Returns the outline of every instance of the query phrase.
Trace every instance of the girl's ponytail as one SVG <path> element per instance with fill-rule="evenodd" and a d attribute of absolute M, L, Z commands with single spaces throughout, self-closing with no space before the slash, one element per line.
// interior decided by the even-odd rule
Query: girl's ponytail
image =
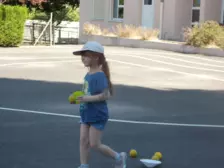
<path fill-rule="evenodd" d="M 105 74 L 108 80 L 109 90 L 110 94 L 113 95 L 113 88 L 110 76 L 110 71 L 108 63 L 103 55 L 102 66 L 102 70 Z"/>

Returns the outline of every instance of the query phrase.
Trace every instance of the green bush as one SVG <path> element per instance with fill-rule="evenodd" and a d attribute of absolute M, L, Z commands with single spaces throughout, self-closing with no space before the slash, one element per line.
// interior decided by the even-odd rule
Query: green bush
<path fill-rule="evenodd" d="M 224 27 L 222 27 L 222 31 L 219 36 L 218 36 L 216 41 L 216 45 L 223 49 L 224 49 Z"/>
<path fill-rule="evenodd" d="M 0 5 L 0 46 L 8 47 L 12 47 L 17 46 L 21 44 L 23 40 L 24 28 L 25 21 L 27 17 L 27 8 L 25 7 L 18 6 L 14 6 Z"/>
<path fill-rule="evenodd" d="M 224 49 L 223 45 L 223 37 L 224 31 L 223 27 L 220 26 L 219 23 L 218 23 L 214 21 L 207 21 L 203 23 L 195 26 L 193 28 L 189 28 L 185 29 L 184 35 L 185 35 L 186 44 L 191 45 L 197 47 L 205 47 L 209 45 L 215 45 L 219 47 Z"/>

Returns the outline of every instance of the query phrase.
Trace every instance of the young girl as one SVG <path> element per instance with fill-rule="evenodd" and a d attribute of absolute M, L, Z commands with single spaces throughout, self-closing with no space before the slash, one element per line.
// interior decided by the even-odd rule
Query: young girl
<path fill-rule="evenodd" d="M 101 136 L 109 117 L 108 113 L 108 109 L 106 100 L 109 99 L 113 92 L 112 84 L 110 80 L 110 73 L 108 65 L 106 59 L 104 55 L 104 49 L 102 45 L 93 41 L 91 41 L 86 43 L 80 51 L 73 52 L 74 55 L 81 55 L 81 58 L 84 65 L 89 68 L 89 72 L 85 75 L 83 89 L 85 95 L 77 99 L 80 101 L 80 113 L 81 117 L 80 124 L 81 122 L 80 131 L 80 156 L 81 166 L 78 168 L 89 168 L 88 161 L 89 149 L 92 148 L 99 151 L 103 154 L 112 158 L 115 160 L 115 168 L 126 168 L 126 164 L 127 154 L 124 152 L 118 153 L 113 150 L 109 147 L 101 143 Z"/>

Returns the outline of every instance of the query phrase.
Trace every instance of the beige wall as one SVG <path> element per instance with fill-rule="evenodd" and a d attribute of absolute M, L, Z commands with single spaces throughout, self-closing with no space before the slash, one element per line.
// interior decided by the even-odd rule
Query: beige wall
<path fill-rule="evenodd" d="M 182 40 L 183 38 L 182 31 L 183 33 L 183 28 L 192 26 L 191 25 L 191 18 L 192 0 L 169 0 L 164 2 L 164 8 L 163 33 L 163 38 L 169 40 Z"/>
<path fill-rule="evenodd" d="M 126 24 L 133 24 L 137 26 L 141 26 L 142 24 L 142 11 L 143 1 L 141 0 L 125 0 L 124 17 L 124 19 L 123 23 Z M 158 0 L 154 0 L 155 4 L 154 17 L 154 25 L 153 27 L 158 29 L 159 28 L 160 10 L 160 1 Z"/>
<path fill-rule="evenodd" d="M 93 12 L 92 9 L 92 1 L 88 0 L 80 0 L 80 28 L 79 26 L 80 32 L 80 39 L 81 37 L 83 28 L 83 24 L 88 21 L 91 21 L 92 18 L 91 17 Z"/>
<path fill-rule="evenodd" d="M 222 10 L 221 23 L 223 23 L 224 25 L 224 0 L 222 0 Z"/>
<path fill-rule="evenodd" d="M 158 0 L 154 0 L 155 4 L 154 17 L 155 17 L 154 20 L 154 27 L 155 29 L 159 29 L 160 23 L 160 1 Z"/>
<path fill-rule="evenodd" d="M 174 35 L 174 39 L 178 39 L 183 40 L 183 28 L 190 27 L 191 27 L 192 13 L 192 8 L 193 2 L 190 0 L 176 0 L 176 4 L 175 17 L 175 24 Z"/>
<path fill-rule="evenodd" d="M 137 26 L 141 25 L 141 21 L 142 15 L 141 10 L 142 12 L 142 0 L 124 0 L 125 7 L 124 10 L 124 22 L 122 23 L 126 24 L 130 24 L 139 25 Z"/>
<path fill-rule="evenodd" d="M 126 24 L 133 24 L 141 27 L 142 17 L 142 0 L 124 0 L 124 21 L 116 21 L 112 19 L 112 0 L 103 0 L 104 4 L 95 10 L 99 10 L 104 7 L 104 19 L 94 19 L 93 14 L 93 0 L 80 0 L 80 37 L 82 34 L 83 24 L 86 22 L 90 22 L 95 24 L 99 24 L 103 28 L 111 28 L 111 27 L 121 23 Z M 182 40 L 183 38 L 182 32 L 183 28 L 191 26 L 192 8 L 193 3 L 192 0 L 165 0 L 164 7 L 163 33 L 163 38 L 169 40 Z M 201 0 L 200 21 L 212 20 L 221 21 L 221 12 L 222 0 Z M 154 0 L 155 4 L 154 27 L 158 29 L 160 25 L 160 0 Z"/>
<path fill-rule="evenodd" d="M 103 6 L 98 6 L 98 9 L 94 9 L 97 10 L 101 10 L 104 6 L 104 14 L 103 19 L 98 19 L 94 18 L 93 12 L 94 14 L 93 4 L 93 0 L 81 0 L 80 3 L 80 38 L 82 38 L 83 24 L 87 22 L 98 25 L 102 28 L 110 28 L 122 22 L 114 21 L 111 18 L 112 10 L 111 5 L 111 0 L 103 0 L 104 2 L 105 3 L 101 5 Z"/>
<path fill-rule="evenodd" d="M 163 38 L 168 39 L 170 39 L 172 36 L 173 38 L 175 26 L 175 4 L 176 0 L 169 0 L 164 2 L 164 10 L 163 27 Z"/>
<path fill-rule="evenodd" d="M 200 18 L 200 22 L 203 22 L 207 20 L 214 20 L 220 22 L 221 18 L 221 12 L 222 0 L 201 0 L 201 9 Z"/>

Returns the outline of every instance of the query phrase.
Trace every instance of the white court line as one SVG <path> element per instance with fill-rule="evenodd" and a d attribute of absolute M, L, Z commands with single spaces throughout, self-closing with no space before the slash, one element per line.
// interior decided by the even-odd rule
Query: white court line
<path fill-rule="evenodd" d="M 195 59 L 215 62 L 224 64 L 224 58 L 223 56 L 223 61 L 221 61 L 213 59 L 205 58 L 210 56 L 206 56 L 199 54 L 189 54 L 177 52 L 171 51 L 162 50 L 146 48 L 131 48 L 131 54 L 136 54 L 138 55 L 139 53 L 148 54 L 160 54 L 173 56 L 178 57 L 191 58 Z M 46 46 L 22 46 L 18 49 L 20 50 L 11 50 L 10 53 L 18 53 L 18 51 L 22 51 L 27 52 L 27 48 L 30 49 L 42 49 L 40 48 L 47 49 L 48 54 L 52 49 L 53 48 L 61 48 L 72 49 L 71 53 L 73 50 L 77 50 L 81 48 L 83 46 L 81 45 L 76 46 L 72 46 L 68 45 L 70 46 L 50 46 L 52 47 Z M 107 54 L 111 53 L 114 54 L 129 54 L 129 47 L 117 47 L 105 46 L 106 55 Z M 2 50 L 0 53 L 8 53 L 8 50 Z M 112 52 L 117 49 L 118 52 Z M 213 56 L 217 58 L 222 58 L 220 57 L 219 57 Z M 211 56 L 209 57 L 214 57 L 212 56 Z M 140 49 L 140 53 L 139 51 Z"/>
<path fill-rule="evenodd" d="M 127 56 L 131 56 L 137 58 L 144 59 L 148 59 L 148 55 L 150 57 L 159 57 L 168 59 L 175 60 L 183 62 L 195 64 L 200 65 L 215 67 L 219 67 L 224 68 L 224 65 L 215 65 L 206 63 L 202 63 L 198 62 L 190 61 L 178 58 L 171 57 L 167 56 L 163 56 L 160 54 L 148 54 L 150 53 L 146 54 L 142 53 L 135 54 L 131 53 L 127 55 L 127 52 L 126 54 Z M 109 52 L 108 55 L 110 55 Z"/>
<path fill-rule="evenodd" d="M 187 127 L 199 127 L 216 128 L 224 128 L 224 125 L 216 125 L 198 124 L 190 124 L 178 123 L 174 123 L 156 122 L 150 122 L 142 121 L 126 120 L 114 119 L 110 119 L 108 120 L 112 122 L 125 123 L 133 124 L 150 125 L 157 125 L 170 126 Z M 11 111 L 18 112 L 29 113 L 38 114 L 54 116 L 66 117 L 73 118 L 80 118 L 80 116 L 76 115 L 62 114 L 58 113 L 54 113 L 42 111 L 26 110 L 22 109 L 8 108 L 4 107 L 0 107 L 0 110 Z"/>
<path fill-rule="evenodd" d="M 34 64 L 51 63 L 56 63 L 73 62 L 80 62 L 80 60 L 76 60 L 74 57 L 74 59 L 61 61 L 62 60 L 58 61 L 50 61 L 42 62 L 44 61 L 34 62 L 27 62 L 13 63 L 5 64 L 1 64 L 0 67 L 12 66 L 17 65 L 25 65 Z M 222 79 L 206 76 L 199 75 L 185 72 L 177 71 L 171 69 L 165 68 L 162 69 L 165 71 L 167 71 L 181 74 L 194 76 L 202 78 L 207 78 L 219 81 L 224 82 L 224 79 Z M 143 68 L 154 69 L 155 71 L 155 68 L 150 68 L 150 66 L 138 64 L 127 62 L 111 59 L 106 59 L 110 61 L 119 63 L 128 65 L 141 67 Z"/>
<path fill-rule="evenodd" d="M 171 72 L 176 73 L 187 75 L 193 76 L 205 79 L 206 78 L 215 80 L 219 81 L 224 82 L 224 79 L 221 79 L 208 76 L 203 75 L 199 75 L 185 72 L 172 70 L 173 69 L 162 68 L 163 71 L 167 71 Z M 154 68 L 149 67 L 151 66 L 144 65 L 133 63 L 121 61 L 116 60 L 112 59 L 106 59 L 112 62 L 114 62 L 128 65 L 141 67 L 144 68 L 152 69 L 157 70 Z"/>
<path fill-rule="evenodd" d="M 68 56 L 64 57 L 60 56 L 56 57 L 57 56 L 51 57 L 52 56 L 46 57 L 42 57 L 44 56 L 38 57 L 37 56 L 31 57 L 14 57 L 8 56 L 10 57 L 5 56 L 1 57 L 0 55 L 0 60 L 8 60 L 6 61 L 10 60 L 11 62 L 11 60 L 15 61 L 24 60 L 43 60 L 50 59 L 48 60 L 53 59 L 66 59 L 64 58 L 68 59 L 66 58 L 71 59 L 75 59 L 74 55 L 72 58 L 72 56 Z"/>
<path fill-rule="evenodd" d="M 179 67 L 192 69 L 201 70 L 211 71 L 220 72 L 224 73 L 224 70 L 220 70 L 207 68 L 201 68 L 190 66 L 185 65 L 181 65 L 173 63 L 167 62 L 162 61 L 148 58 L 139 56 L 129 55 L 123 55 L 120 57 L 129 57 L 142 59 L 150 61 L 159 63 L 169 65 L 175 66 Z"/>
<path fill-rule="evenodd" d="M 12 66 L 17 65 L 23 65 L 36 64 L 40 64 L 44 63 L 42 64 L 47 63 L 58 63 L 73 62 L 78 62 L 81 60 L 76 60 L 72 59 L 74 60 L 68 60 L 60 61 L 62 60 L 58 61 L 48 61 L 42 62 L 44 61 L 34 62 L 27 62 L 13 63 L 4 64 L 0 64 L 0 67 Z"/>
<path fill-rule="evenodd" d="M 139 55 L 138 54 L 140 53 L 149 55 L 152 54 L 161 54 L 171 56 L 178 57 L 187 58 L 191 58 L 199 60 L 203 60 L 211 62 L 221 63 L 224 64 L 224 58 L 223 56 L 222 58 L 218 57 L 218 58 L 223 59 L 223 61 L 216 60 L 207 58 L 204 57 L 206 56 L 195 54 L 191 55 L 193 54 L 188 55 L 190 54 L 186 54 L 182 53 L 184 54 L 173 52 L 174 53 L 169 53 L 169 50 L 168 52 L 164 51 L 160 51 L 156 52 L 156 51 L 149 50 L 148 52 L 139 51 L 135 51 L 129 53 L 131 54 Z M 106 54 L 122 54 L 122 50 L 121 52 L 113 52 L 115 50 L 112 50 L 112 52 L 106 51 L 109 52 Z M 130 52 L 123 51 L 124 54 L 130 54 L 128 53 Z"/>
<path fill-rule="evenodd" d="M 2 67 L 17 65 L 25 65 L 34 64 L 51 63 L 56 63 L 73 62 L 80 62 L 80 60 L 76 60 L 74 57 L 74 59 L 61 61 L 62 60 L 58 61 L 48 61 L 42 62 L 44 61 L 32 62 L 23 62 L 17 63 L 1 64 L 0 67 Z M 207 78 L 219 81 L 224 82 L 224 79 L 222 79 L 206 76 L 199 75 L 185 72 L 177 71 L 171 69 L 165 68 L 161 69 L 164 71 L 167 71 L 181 74 L 194 76 L 202 78 Z M 106 59 L 110 61 L 119 63 L 128 65 L 141 67 L 143 68 L 154 69 L 155 71 L 155 68 L 150 68 L 150 66 L 138 64 L 127 62 L 111 59 Z M 145 59 L 147 59 L 146 57 Z"/>

